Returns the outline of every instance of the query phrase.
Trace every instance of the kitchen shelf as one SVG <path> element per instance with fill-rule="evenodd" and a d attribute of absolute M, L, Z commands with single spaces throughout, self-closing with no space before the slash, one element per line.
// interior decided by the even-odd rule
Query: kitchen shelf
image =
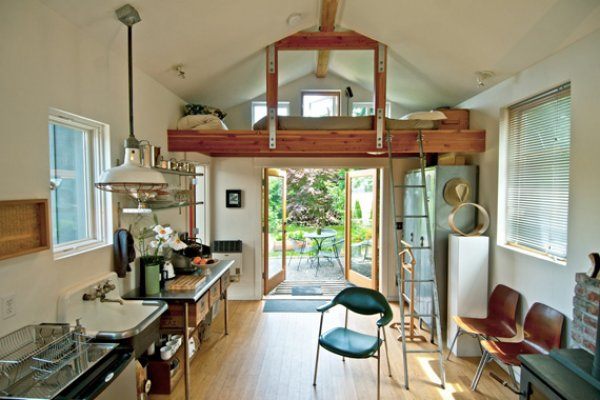
<path fill-rule="evenodd" d="M 152 167 L 152 169 L 159 171 L 166 174 L 170 174 L 182 176 L 188 176 L 193 177 L 204 176 L 204 174 L 202 173 L 193 173 L 184 171 L 180 171 L 169 169 L 162 168 L 158 167 Z"/>
<path fill-rule="evenodd" d="M 151 203 L 147 204 L 147 207 L 142 210 L 149 210 L 148 213 L 156 211 L 179 208 L 204 204 L 204 202 L 180 202 L 170 203 L 166 205 L 160 205 L 156 204 L 152 205 Z M 135 207 L 129 208 L 120 208 L 120 211 L 124 214 L 140 214 L 139 208 Z"/>

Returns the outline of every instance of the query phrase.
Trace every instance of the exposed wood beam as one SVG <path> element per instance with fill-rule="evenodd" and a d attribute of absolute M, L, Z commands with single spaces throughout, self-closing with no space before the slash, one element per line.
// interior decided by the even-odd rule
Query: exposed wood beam
<path fill-rule="evenodd" d="M 335 20 L 339 3 L 339 0 L 322 0 L 321 7 L 320 24 L 319 31 L 324 32 L 333 32 L 335 28 Z M 318 50 L 318 56 L 316 74 L 317 78 L 323 78 L 327 75 L 329 62 L 330 50 Z"/>
<path fill-rule="evenodd" d="M 211 156 L 249 157 L 253 156 L 268 157 L 294 157 L 298 156 L 311 157 L 370 157 L 387 156 L 387 152 L 377 149 L 375 143 L 376 130 L 356 131 L 305 131 L 277 131 L 277 149 L 270 150 L 268 144 L 268 131 L 242 131 L 238 130 L 220 131 L 209 130 L 200 132 L 190 130 L 186 131 L 168 130 L 168 150 L 172 152 L 197 152 Z M 482 130 L 449 130 L 424 130 L 424 150 L 428 153 L 464 152 L 485 152 L 486 132 Z M 400 156 L 414 155 L 419 152 L 417 141 L 418 131 L 412 130 L 389 131 L 392 136 L 392 154 Z"/>
<path fill-rule="evenodd" d="M 300 32 L 289 36 L 275 43 L 276 48 L 280 50 L 369 50 L 373 50 L 377 48 L 378 42 L 365 36 L 353 31 L 346 31 L 342 32 Z"/>

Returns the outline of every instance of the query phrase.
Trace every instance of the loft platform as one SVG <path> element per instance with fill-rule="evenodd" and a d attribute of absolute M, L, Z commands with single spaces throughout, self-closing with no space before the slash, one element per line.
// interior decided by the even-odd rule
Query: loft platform
<path fill-rule="evenodd" d="M 373 130 L 332 131 L 318 130 L 305 130 L 301 131 L 277 130 L 277 145 L 275 149 L 269 149 L 269 132 L 265 130 L 220 130 L 216 131 L 202 130 L 168 130 L 168 151 L 173 152 L 196 152 L 214 157 L 387 157 L 387 147 L 377 149 L 376 142 L 377 132 Z M 422 130 L 425 153 L 445 153 L 450 152 L 471 153 L 484 152 L 486 132 L 482 130 L 471 130 L 441 129 L 439 130 Z M 385 132 L 392 135 L 392 153 L 396 156 L 413 156 L 419 152 L 417 141 L 418 130 L 394 130 Z"/>

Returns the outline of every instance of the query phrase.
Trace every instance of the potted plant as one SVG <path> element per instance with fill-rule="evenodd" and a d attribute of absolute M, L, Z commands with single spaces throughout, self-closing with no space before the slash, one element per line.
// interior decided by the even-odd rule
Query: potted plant
<path fill-rule="evenodd" d="M 148 295 L 156 294 L 160 291 L 161 273 L 167 251 L 172 250 L 178 251 L 184 249 L 188 246 L 181 241 L 176 232 L 170 227 L 160 225 L 155 215 L 154 218 L 154 225 L 150 227 L 146 227 L 142 228 L 137 236 L 138 249 L 140 253 L 140 288 Z"/>

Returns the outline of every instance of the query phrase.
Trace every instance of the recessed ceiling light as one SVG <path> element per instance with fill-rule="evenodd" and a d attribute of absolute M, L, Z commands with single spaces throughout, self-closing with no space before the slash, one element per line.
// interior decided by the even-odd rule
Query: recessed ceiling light
<path fill-rule="evenodd" d="M 302 14 L 298 13 L 293 13 L 289 15 L 286 21 L 288 25 L 288 26 L 293 27 L 298 25 L 302 19 Z"/>

